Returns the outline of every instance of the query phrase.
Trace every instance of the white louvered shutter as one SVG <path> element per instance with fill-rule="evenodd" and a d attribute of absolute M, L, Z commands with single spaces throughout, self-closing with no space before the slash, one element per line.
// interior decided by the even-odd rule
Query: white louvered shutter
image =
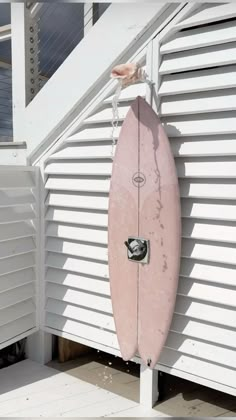
<path fill-rule="evenodd" d="M 47 330 L 56 334 L 63 334 L 74 340 L 115 353 L 119 352 L 112 311 L 108 273 L 108 234 L 107 230 L 108 220 L 108 201 L 110 181 L 112 166 L 112 124 L 112 96 L 103 102 L 98 110 L 86 119 L 82 128 L 76 133 L 71 136 L 52 154 L 45 167 L 46 181 L 45 187 L 47 192 L 46 205 L 46 314 L 45 323 Z M 145 98 L 146 90 L 145 84 L 137 84 L 123 90 L 120 99 L 119 112 L 120 124 L 114 134 L 116 138 L 119 134 L 120 126 L 132 102 L 138 94 Z"/>
<path fill-rule="evenodd" d="M 180 187 L 182 210 L 182 257 L 178 293 L 172 325 L 160 362 L 160 368 L 201 383 L 207 380 L 215 387 L 236 395 L 236 249 L 235 245 L 236 223 L 236 58 L 236 4 L 203 6 L 192 15 L 177 25 L 178 31 L 160 44 L 159 90 L 161 119 L 169 137 L 176 164 Z"/>
<path fill-rule="evenodd" d="M 38 193 L 37 185 L 36 168 L 18 167 L 7 167 L 1 166 L 0 171 L 0 349 L 14 342 L 35 332 L 38 327 L 36 317 L 37 300 L 36 293 L 37 288 L 36 283 L 37 279 L 36 260 L 37 262 L 36 247 L 37 243 L 36 238 L 38 219 L 37 201 L 36 197 Z"/>
<path fill-rule="evenodd" d="M 177 300 L 171 329 L 158 367 L 180 376 L 235 394 L 236 328 L 236 257 L 235 245 L 236 171 L 236 65 L 235 61 L 236 29 L 236 6 L 232 4 L 220 5 L 201 5 L 197 10 L 176 26 L 177 33 L 161 42 L 159 76 L 160 117 L 169 137 L 175 158 L 180 187 L 182 210 L 182 260 Z M 107 258 L 107 220 L 108 198 L 112 163 L 111 156 L 111 99 L 107 99 L 96 112 L 89 116 L 79 131 L 69 138 L 52 154 L 45 167 L 47 196 L 46 205 L 46 329 L 55 334 L 63 334 L 73 339 L 110 352 L 118 352 L 110 295 Z M 138 95 L 145 96 L 146 88 L 143 83 L 124 89 L 119 107 L 119 115 L 122 122 L 133 99 Z M 119 136 L 119 127 L 114 134 Z"/>

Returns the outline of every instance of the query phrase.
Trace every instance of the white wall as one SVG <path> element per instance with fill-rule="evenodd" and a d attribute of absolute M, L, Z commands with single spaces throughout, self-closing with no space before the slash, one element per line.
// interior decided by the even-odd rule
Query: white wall
<path fill-rule="evenodd" d="M 37 297 L 36 297 L 38 285 L 36 264 L 37 258 L 36 248 L 37 242 L 36 238 L 38 218 L 36 191 L 37 180 L 36 178 L 37 168 L 32 168 L 12 166 L 0 166 L 0 349 L 20 339 L 29 335 L 36 330 L 37 324 L 36 313 Z"/>

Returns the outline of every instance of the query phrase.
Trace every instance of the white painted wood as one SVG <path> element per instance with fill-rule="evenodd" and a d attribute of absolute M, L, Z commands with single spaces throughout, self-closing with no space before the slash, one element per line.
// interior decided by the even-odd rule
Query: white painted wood
<path fill-rule="evenodd" d="M 212 381 L 209 379 L 198 376 L 195 375 L 188 372 L 187 373 L 178 369 L 168 367 L 164 365 L 156 364 L 156 368 L 160 370 L 160 369 L 164 372 L 184 379 L 189 380 L 203 386 L 228 394 L 235 395 L 235 388 L 221 383 Z M 215 415 L 215 411 L 213 414 Z"/>
<path fill-rule="evenodd" d="M 32 300 L 33 299 L 28 299 L 16 304 L 14 307 L 14 311 L 13 311 L 11 306 L 5 308 L 0 310 L 1 317 L 0 322 L 0 326 L 6 325 L 18 319 L 22 318 L 35 312 L 35 306 Z"/>
<path fill-rule="evenodd" d="M 182 243 L 182 256 L 184 257 L 210 261 L 223 263 L 230 264 L 235 264 L 236 250 L 235 245 L 233 244 L 216 243 L 208 241 L 193 240 L 189 239 L 184 239 Z"/>
<path fill-rule="evenodd" d="M 61 239 L 52 238 L 48 238 L 46 245 L 46 250 L 48 251 L 65 254 L 74 256 L 94 259 L 102 261 L 108 261 L 108 251 L 106 247 L 100 246 L 89 245 L 80 243 L 78 241 L 74 242 Z M 1 254 L 1 247 L 0 249 L 0 256 Z"/>
<path fill-rule="evenodd" d="M 224 68 L 218 67 L 220 68 L 198 71 L 193 71 L 186 74 L 167 75 L 163 76 L 162 84 L 159 90 L 159 95 L 171 95 L 192 92 L 207 91 L 228 88 L 232 88 L 236 87 L 236 74 L 235 72 L 236 66 L 227 66 Z"/>
<path fill-rule="evenodd" d="M 230 21 L 216 24 L 214 25 L 191 29 L 187 31 L 180 32 L 168 38 L 161 46 L 161 54 L 167 54 L 196 48 L 207 47 L 211 45 L 216 45 L 236 41 L 235 21 Z"/>
<path fill-rule="evenodd" d="M 4 291 L 10 290 L 25 284 L 30 283 L 35 280 L 35 272 L 33 268 L 26 268 L 0 277 L 0 294 Z"/>
<path fill-rule="evenodd" d="M 110 106 L 109 108 L 102 109 L 102 110 L 97 112 L 93 114 L 85 120 L 86 125 L 87 124 L 104 123 L 109 122 L 112 120 L 113 114 L 112 109 Z M 123 106 L 119 106 L 118 111 L 118 121 L 123 121 L 125 118 L 130 107 L 130 103 Z"/>
<path fill-rule="evenodd" d="M 173 136 L 177 137 L 182 136 L 198 135 L 223 134 L 228 134 L 235 133 L 236 119 L 236 114 L 233 110 L 232 112 L 227 112 L 219 115 L 208 113 L 210 114 L 199 114 L 195 116 L 178 117 L 178 118 L 174 116 L 166 117 L 162 119 L 164 126 L 167 132 L 168 136 L 172 137 Z"/>
<path fill-rule="evenodd" d="M 110 179 L 96 179 L 96 184 L 93 179 L 84 179 L 77 177 L 66 177 L 50 176 L 46 182 L 45 189 L 74 191 L 95 192 L 109 193 Z"/>
<path fill-rule="evenodd" d="M 236 17 L 236 7 L 232 5 L 213 5 L 205 4 L 175 25 L 176 34 L 165 38 L 160 49 L 162 58 L 159 70 L 160 80 L 160 117 L 170 139 L 171 148 L 175 159 L 180 188 L 182 216 L 182 253 L 179 283 L 174 314 L 170 331 L 157 368 L 162 370 L 162 366 L 174 374 L 230 392 L 235 396 L 235 340 L 236 336 L 235 285 L 235 227 L 235 200 L 236 196 L 235 181 L 235 103 L 236 68 L 233 64 L 236 32 L 234 21 L 223 22 L 224 17 Z M 181 28 L 187 29 L 178 33 Z M 207 22 L 213 23 L 207 26 Z"/>
<path fill-rule="evenodd" d="M 187 156 L 191 157 L 208 156 L 221 156 L 222 158 L 225 156 L 232 156 L 236 155 L 236 135 L 234 134 L 230 135 L 225 134 L 221 135 L 208 136 L 178 137 L 174 137 L 170 138 L 171 144 L 171 148 L 174 156 L 178 157 Z"/>
<path fill-rule="evenodd" d="M 236 201 L 230 200 L 218 200 L 188 199 L 184 198 L 182 201 L 182 217 L 198 218 L 202 219 L 213 220 L 220 220 L 223 226 L 227 229 L 227 225 L 225 221 L 236 221 Z"/>
<path fill-rule="evenodd" d="M 0 188 L 1 190 L 12 189 L 12 188 L 17 189 L 23 189 L 31 187 L 31 188 L 35 187 L 35 179 L 34 174 L 27 170 L 23 167 L 22 166 L 22 170 L 18 170 L 14 167 L 1 167 L 0 176 Z M 8 169 L 11 168 L 10 170 Z"/>
<path fill-rule="evenodd" d="M 215 241 L 228 243 L 232 243 L 232 244 L 236 243 L 235 235 L 236 233 L 236 223 L 229 222 L 223 221 L 224 222 L 210 221 L 200 221 L 199 219 L 187 220 L 183 219 L 182 237 L 187 238 Z"/>
<path fill-rule="evenodd" d="M 185 374 L 186 357 L 192 360 L 187 369 L 189 378 L 215 383 L 219 386 L 232 388 L 233 376 L 227 377 L 234 354 L 235 349 L 235 273 L 234 208 L 236 199 L 234 146 L 235 134 L 234 98 L 236 83 L 234 65 L 222 66 L 216 69 L 196 70 L 191 63 L 193 71 L 159 77 L 163 111 L 161 118 L 170 138 L 172 150 L 175 154 L 182 198 L 183 246 L 180 281 L 174 317 L 164 356 L 168 367 L 181 375 Z M 98 175 L 97 168 L 103 165 L 111 144 L 111 97 L 114 88 L 109 93 L 107 102 L 98 101 L 83 123 L 74 128 L 66 139 L 65 132 L 63 138 L 47 157 L 46 167 L 50 174 L 45 180 L 48 193 L 46 200 L 46 242 L 48 251 L 46 255 L 47 309 L 45 330 L 97 348 L 105 348 L 109 352 L 118 352 L 118 345 L 110 323 L 106 331 L 105 322 L 113 320 L 109 289 L 107 261 L 103 260 L 105 254 L 97 254 L 97 249 L 103 252 L 106 248 L 98 245 L 107 243 L 107 219 L 106 206 L 110 172 L 103 177 Z M 131 94 L 125 96 L 125 92 L 120 108 L 127 109 Z M 217 42 L 217 46 L 208 50 L 212 53 L 214 49 L 221 50 L 221 43 Z M 196 362 L 199 366 L 200 380 L 196 368 L 190 365 Z M 104 311 L 104 298 L 110 309 Z M 207 372 L 207 363 L 211 366 L 209 376 Z M 196 59 L 196 66 L 205 64 Z M 87 173 L 81 174 L 81 168 L 86 168 Z M 179 70 L 185 68 L 186 63 L 180 65 Z M 177 361 L 183 357 L 183 365 Z M 205 13 L 212 8 L 207 5 Z M 227 352 L 227 363 L 223 358 Z M 228 62 L 221 59 L 220 64 Z M 190 55 L 181 53 L 182 57 Z M 135 96 L 135 85 L 132 92 Z M 101 191 L 107 194 L 96 194 Z M 170 351 L 173 356 L 168 358 Z"/>
<path fill-rule="evenodd" d="M 122 89 L 119 99 L 119 103 L 120 103 L 128 101 L 133 101 L 136 96 L 140 96 L 144 98 L 146 95 L 146 87 L 145 83 L 137 83 L 133 85 L 131 85 Z M 114 95 L 112 95 L 107 98 L 104 101 L 105 104 L 111 103 Z"/>
<path fill-rule="evenodd" d="M 82 42 L 74 49 L 54 75 L 47 83 L 44 87 L 43 93 L 40 92 L 30 104 L 25 111 L 24 118 L 24 122 L 17 132 L 16 139 L 24 137 L 27 141 L 29 154 L 44 141 L 49 138 L 49 133 L 54 132 L 60 126 L 60 133 L 62 129 L 62 123 L 67 126 L 73 119 L 73 114 L 71 111 L 77 109 L 77 116 L 92 98 L 91 95 L 98 80 L 108 77 L 111 67 L 118 57 L 127 53 L 136 40 L 146 33 L 148 29 L 155 20 L 160 19 L 159 25 L 163 19 L 162 15 L 166 10 L 168 6 L 162 3 L 136 4 L 130 4 L 126 7 L 126 13 L 124 14 L 122 5 L 118 4 L 112 4 L 103 16 L 89 32 L 86 36 L 86 42 Z M 94 56 L 94 39 L 100 40 L 97 46 L 96 53 L 100 58 L 92 72 L 88 72 L 88 69 L 93 63 L 90 58 Z M 53 108 L 54 111 L 50 119 L 46 118 L 46 103 L 48 108 Z M 110 33 L 116 33 L 117 44 L 113 44 L 113 38 L 106 35 Z M 133 14 L 135 11 L 135 24 L 133 24 Z M 64 98 L 61 102 L 61 94 Z M 69 78 L 66 76 L 70 74 Z"/>
<path fill-rule="evenodd" d="M 35 268 L 36 261 L 35 256 L 37 246 L 35 238 L 37 231 L 35 221 L 38 217 L 38 213 L 36 207 L 37 184 L 35 175 L 36 171 L 35 168 L 12 166 L 0 166 L 0 197 L 1 201 L 0 212 L 0 222 L 1 226 L 0 233 L 0 312 L 0 348 L 3 348 L 13 343 L 19 339 L 27 336 L 36 331 L 37 326 L 36 319 L 36 304 L 35 300 L 36 286 L 38 280 Z"/>
<path fill-rule="evenodd" d="M 198 260 L 194 260 L 182 258 L 180 270 L 180 275 L 187 277 L 191 279 L 197 279 L 205 281 L 213 282 L 218 284 L 219 283 L 225 285 L 235 286 L 235 270 L 234 266 L 218 263 Z"/>
<path fill-rule="evenodd" d="M 18 364 L 1 371 L 0 377 L 1 385 L 1 412 L 4 416 L 17 417 L 41 416 L 44 417 L 72 417 L 81 411 L 83 417 L 92 416 L 95 411 L 99 416 L 108 417 L 115 415 L 120 416 L 127 412 L 127 416 L 132 415 L 128 411 L 137 408 L 133 415 L 138 416 L 160 415 L 156 410 L 146 410 L 138 405 L 138 403 L 125 398 L 82 380 L 65 372 L 61 372 L 28 360 L 24 360 Z"/>
<path fill-rule="evenodd" d="M 189 2 L 187 3 L 180 3 L 178 7 L 177 11 L 170 21 L 168 25 L 166 25 L 163 29 L 158 35 L 159 40 L 160 42 L 164 42 L 177 33 L 178 33 L 177 24 L 178 23 L 185 19 L 194 14 L 195 11 L 199 9 L 201 5 L 196 3 L 197 2 Z"/>
<path fill-rule="evenodd" d="M 2 146 L 0 142 L 0 164 L 3 165 L 26 165 L 26 148 L 24 147 L 20 148 L 22 147 L 8 148 L 6 145 Z"/>
<path fill-rule="evenodd" d="M 222 158 L 215 157 L 205 159 L 201 158 L 176 158 L 176 165 L 178 176 L 182 178 L 184 177 L 213 178 L 235 178 L 236 172 L 236 162 L 235 158 L 231 157 L 225 157 L 223 162 Z"/>
<path fill-rule="evenodd" d="M 33 237 L 35 234 L 35 230 L 33 226 L 27 221 L 22 222 L 21 220 L 21 222 L 11 223 L 9 223 L 1 225 L 0 234 L 0 241 L 6 241 L 11 239 L 15 239 L 29 237 Z"/>
<path fill-rule="evenodd" d="M 110 315 L 92 311 L 89 306 L 86 309 L 60 301 L 59 302 L 55 300 L 50 298 L 47 302 L 46 307 L 46 312 L 51 313 L 70 319 L 77 321 L 78 320 L 85 323 L 93 325 L 102 329 L 109 330 L 115 332 L 115 326 L 113 317 Z"/>
<path fill-rule="evenodd" d="M 83 162 L 77 162 L 76 163 L 70 162 L 63 162 L 48 163 L 45 169 L 45 174 L 55 174 L 62 175 L 60 174 L 71 175 L 101 175 L 106 176 L 111 174 L 112 163 L 108 161 L 103 162 L 103 161 L 99 162 L 95 161 Z"/>
<path fill-rule="evenodd" d="M 101 102 L 101 98 L 104 99 L 113 93 L 116 83 L 110 80 L 101 91 L 101 79 L 98 79 L 98 84 L 95 83 L 91 97 L 87 96 L 84 99 L 82 108 L 74 112 L 69 114 L 71 120 L 66 123 L 65 119 L 59 128 L 50 134 L 47 142 L 45 141 L 43 145 L 34 150 L 30 156 L 30 161 L 35 163 L 38 162 L 43 153 L 48 157 L 57 147 L 56 142 L 62 144 L 70 134 L 72 134 L 78 129 L 85 119 Z M 157 35 L 178 12 L 182 8 L 178 5 L 174 4 L 168 4 L 163 7 L 163 13 L 158 13 L 157 18 L 153 23 L 152 30 L 145 32 L 141 39 L 140 45 L 138 44 L 136 49 L 132 47 L 125 52 L 127 54 L 123 56 L 123 62 L 129 56 L 129 61 L 134 61 L 142 65 L 144 64 L 146 52 L 146 48 L 153 36 Z M 104 78 L 104 83 L 106 83 L 109 77 L 111 66 L 108 73 Z M 121 55 L 118 60 L 122 60 Z M 76 84 L 77 82 L 77 74 L 76 76 Z"/>
<path fill-rule="evenodd" d="M 104 195 L 98 195 L 94 194 L 92 195 L 67 193 L 65 191 L 61 193 L 50 191 L 47 198 L 46 203 L 47 205 L 61 207 L 69 207 L 78 208 L 91 209 L 104 210 L 108 210 L 108 196 Z"/>
<path fill-rule="evenodd" d="M 140 368 L 140 404 L 146 408 L 149 409 L 153 407 L 157 401 L 158 399 L 158 371 L 154 369 L 151 369 L 141 363 Z"/>
<path fill-rule="evenodd" d="M 11 306 L 17 303 L 28 299 L 33 297 L 34 295 L 35 289 L 33 283 L 28 284 L 17 287 L 17 291 L 13 290 L 9 290 L 0 294 L 0 304 L 1 308 L 5 308 L 6 307 Z"/>
<path fill-rule="evenodd" d="M 55 160 L 64 159 L 68 160 L 69 159 L 94 159 L 107 158 L 111 158 L 112 154 L 112 145 L 110 144 L 106 144 L 106 143 L 102 145 L 100 144 L 96 145 L 96 143 L 91 143 L 93 144 L 83 144 L 77 146 L 77 144 L 69 146 L 66 147 L 61 149 L 57 152 L 52 155 L 52 159 Z"/>
<path fill-rule="evenodd" d="M 48 332 L 45 331 L 45 326 L 44 329 L 37 330 L 27 338 L 26 349 L 26 354 L 29 359 L 41 364 L 41 365 L 45 365 L 47 363 L 52 360 L 52 334 Z"/>
<path fill-rule="evenodd" d="M 68 256 L 67 257 L 59 255 L 52 253 L 48 253 L 46 263 L 47 266 L 55 268 L 60 268 L 64 270 L 71 271 L 77 273 L 81 273 L 87 275 L 98 276 L 103 278 L 108 278 L 108 268 L 106 264 L 99 263 L 91 261 L 84 260 L 77 258 L 72 258 Z"/>
<path fill-rule="evenodd" d="M 48 313 L 46 317 L 46 325 L 50 325 L 53 328 L 57 330 L 62 330 L 71 334 L 75 334 L 79 337 L 85 338 L 89 340 L 102 343 L 110 347 L 118 348 L 118 344 L 116 335 L 111 332 L 85 324 L 79 323 L 81 322 L 71 320 L 67 318 L 60 317 L 60 316 Z"/>
<path fill-rule="evenodd" d="M 227 111 L 231 111 L 236 109 L 235 103 L 236 99 L 236 89 L 230 89 L 227 91 L 223 90 L 208 92 L 195 93 L 183 95 L 163 97 L 161 102 L 160 111 L 161 115 L 175 115 L 203 113 L 212 112 Z"/>
<path fill-rule="evenodd" d="M 211 179 L 213 180 L 205 179 L 207 180 L 201 179 L 180 179 L 180 193 L 182 197 L 193 197 L 213 199 L 227 199 L 232 200 L 236 198 L 236 186 L 234 180 L 227 179 L 223 180 L 219 179 Z"/>
<path fill-rule="evenodd" d="M 178 351 L 178 353 L 186 354 L 194 357 L 212 361 L 217 364 L 218 363 L 225 366 L 230 369 L 231 368 L 235 369 L 235 349 L 231 349 L 219 347 L 217 347 L 214 345 L 186 337 L 184 337 L 174 333 L 171 333 L 168 338 L 165 347 L 172 350 Z"/>
<path fill-rule="evenodd" d="M 94 293 L 95 289 L 97 293 L 110 297 L 110 286 L 109 281 L 105 280 L 104 278 L 100 278 L 96 276 L 91 276 L 78 274 L 70 272 L 65 272 L 65 271 L 53 268 L 48 268 L 46 275 L 46 282 L 67 286 L 78 289 L 83 290 Z"/>
<path fill-rule="evenodd" d="M 21 338 L 17 337 L 22 334 L 27 332 L 28 333 L 25 335 L 30 335 L 32 330 L 36 327 L 36 319 L 35 312 L 31 314 L 27 315 L 8 324 L 1 327 L 0 328 L 0 343 L 1 347 L 5 347 L 12 338 L 13 337 L 14 337 L 14 341 L 17 341 Z"/>
<path fill-rule="evenodd" d="M 112 398 L 108 401 L 106 402 L 105 407 L 103 402 L 99 402 L 94 405 L 95 406 L 90 405 L 83 408 L 76 409 L 72 411 L 70 411 L 64 414 L 63 417 L 67 417 L 68 415 L 75 416 L 79 416 L 83 417 L 87 416 L 87 415 L 91 417 L 95 411 L 98 416 L 102 417 L 106 414 L 107 418 L 108 417 L 115 412 L 118 416 L 120 412 L 120 410 L 127 410 L 136 407 L 136 403 L 133 401 L 127 400 L 129 399 L 122 400 L 120 396 L 116 398 Z"/>
<path fill-rule="evenodd" d="M 37 223 L 37 232 L 36 241 L 37 245 L 36 260 L 36 272 L 37 278 L 41 280 L 36 285 L 36 307 L 37 309 L 36 314 L 37 318 L 36 321 L 39 328 L 34 334 L 29 337 L 27 341 L 26 352 L 27 357 L 41 364 L 48 363 L 52 358 L 52 335 L 44 330 L 45 324 L 45 300 L 46 296 L 45 289 L 45 274 L 46 270 L 45 263 L 45 244 L 44 235 L 46 222 L 45 221 L 45 207 L 44 203 L 46 195 L 44 184 L 44 172 L 41 164 L 37 173 L 37 183 L 38 187 L 37 202 L 37 209 L 39 216 Z"/>
<path fill-rule="evenodd" d="M 0 208 L 0 224 L 28 220 L 32 220 L 36 217 L 34 209 L 30 206 L 24 206 L 20 205 L 22 206 L 9 207 L 11 208 L 4 207 Z"/>
<path fill-rule="evenodd" d="M 191 356 L 186 355 L 167 349 L 166 350 L 160 359 L 159 363 L 168 366 L 173 366 L 173 368 L 178 369 L 185 372 L 198 377 L 205 378 L 210 381 L 217 382 L 219 383 L 219 378 L 224 378 L 224 383 L 231 387 L 231 392 L 236 396 L 235 387 L 235 370 L 213 363 L 204 360 L 200 360 Z"/>
<path fill-rule="evenodd" d="M 43 398 L 40 394 L 41 392 L 49 394 L 55 398 L 54 389 L 57 393 L 58 387 L 62 392 L 64 391 L 67 398 L 70 392 L 66 391 L 66 384 L 70 385 L 79 384 L 76 392 L 83 391 L 91 390 L 91 385 L 88 388 L 83 381 L 70 375 L 56 370 L 47 366 L 43 366 L 28 359 L 26 359 L 5 370 L 1 370 L 1 397 L 0 401 L 3 409 L 4 407 L 4 403 L 8 401 L 10 402 L 10 411 L 14 411 L 16 406 L 12 407 L 12 400 L 14 399 L 18 400 L 19 404 L 18 408 L 26 406 L 27 408 L 27 403 L 31 405 L 29 400 L 26 399 L 29 392 L 32 398 L 36 398 L 35 402 L 40 404 L 43 402 Z M 6 390 L 6 384 L 8 388 Z"/>
<path fill-rule="evenodd" d="M 12 66 L 12 84 L 13 116 L 13 135 L 15 141 L 21 141 L 25 140 L 24 135 L 17 136 L 17 132 L 22 130 L 21 127 L 24 117 L 25 107 L 29 100 L 30 94 L 29 90 L 27 87 L 32 76 L 29 71 L 28 59 L 29 55 L 29 50 L 28 39 L 27 29 L 30 16 L 30 12 L 25 3 L 11 3 L 11 44 Z"/>
<path fill-rule="evenodd" d="M 35 250 L 35 243 L 32 237 L 27 237 L 29 238 L 24 238 L 11 240 L 2 242 L 0 244 L 0 260 L 4 258 L 8 257 L 12 255 L 19 255 L 27 253 Z"/>
<path fill-rule="evenodd" d="M 159 70 L 161 74 L 165 74 L 199 69 L 218 66 L 223 65 L 235 64 L 235 60 L 236 44 L 231 42 L 228 44 L 219 45 L 213 46 L 208 46 L 207 48 L 203 48 L 192 50 L 191 49 L 190 54 L 188 51 L 172 53 L 164 56 Z"/>
<path fill-rule="evenodd" d="M 55 208 L 51 207 L 48 211 L 46 215 L 46 220 L 58 222 L 63 222 L 79 224 L 87 225 L 92 226 L 96 226 L 107 227 L 107 220 L 108 216 L 107 213 L 89 212 L 74 210 L 66 210 L 59 208 Z"/>
<path fill-rule="evenodd" d="M 145 70 L 148 75 L 149 84 L 148 82 L 146 85 L 146 89 L 145 98 L 144 98 L 147 102 L 149 104 L 152 106 L 153 98 L 153 93 L 154 88 L 153 83 L 154 83 L 153 76 L 153 58 L 155 57 L 153 53 L 154 44 L 153 46 L 154 41 L 152 40 L 151 40 L 147 47 L 146 62 L 146 66 Z"/>
<path fill-rule="evenodd" d="M 35 202 L 35 198 L 32 191 L 27 189 L 17 190 L 18 189 L 14 190 L 0 190 L 0 207 L 4 207 L 4 206 L 8 207 L 18 205 L 16 206 L 28 204 L 32 204 Z"/>
<path fill-rule="evenodd" d="M 87 242 L 94 242 L 100 244 L 107 245 L 108 241 L 108 237 L 107 230 L 90 228 L 89 226 L 83 227 L 78 227 L 78 226 L 59 223 L 50 223 L 47 228 L 46 235 L 49 237 L 55 237 L 68 239 L 73 240 L 79 240 Z"/>
<path fill-rule="evenodd" d="M 218 177 L 223 178 L 235 178 L 236 174 L 236 159 L 233 157 L 223 157 L 225 158 L 211 157 L 207 158 L 207 160 L 202 158 L 191 158 L 188 157 L 184 158 L 176 158 L 176 164 L 177 172 L 179 177 L 195 177 L 214 178 Z"/>
<path fill-rule="evenodd" d="M 235 302 L 236 294 L 236 290 L 233 288 L 227 288 L 224 286 L 220 287 L 219 285 L 215 285 L 188 279 L 181 277 L 178 290 L 178 295 L 188 296 L 190 298 L 202 300 L 204 301 L 216 303 L 220 305 L 232 306 L 234 309 L 236 305 Z"/>
<path fill-rule="evenodd" d="M 176 313 L 171 326 L 171 331 L 194 337 L 202 340 L 211 342 L 216 344 L 234 346 L 235 342 L 235 330 L 233 322 L 235 322 L 235 309 L 231 308 L 223 309 L 218 307 L 218 305 L 211 304 L 204 302 L 200 303 L 184 297 L 178 297 L 176 305 Z"/>
<path fill-rule="evenodd" d="M 76 141 L 77 142 L 82 141 L 80 142 L 89 141 L 93 142 L 95 141 L 108 140 L 112 140 L 112 128 L 110 124 L 108 127 L 98 127 L 92 128 L 94 127 L 85 128 L 70 136 L 66 139 L 66 142 L 72 142 Z M 117 127 L 114 131 L 114 138 L 118 138 L 120 131 L 120 127 Z"/>
<path fill-rule="evenodd" d="M 10 25 L 6 25 L 0 26 L 0 42 L 7 41 L 11 39 L 11 25 L 9 24 Z"/>
<path fill-rule="evenodd" d="M 177 28 L 180 29 L 188 27 L 191 27 L 208 23 L 215 22 L 236 17 L 236 11 L 235 4 L 233 3 L 228 3 L 230 4 L 216 5 L 213 7 L 211 7 L 206 10 L 204 7 L 199 9 L 199 11 L 198 11 L 188 18 L 187 18 L 183 20 L 177 24 L 176 25 Z"/>

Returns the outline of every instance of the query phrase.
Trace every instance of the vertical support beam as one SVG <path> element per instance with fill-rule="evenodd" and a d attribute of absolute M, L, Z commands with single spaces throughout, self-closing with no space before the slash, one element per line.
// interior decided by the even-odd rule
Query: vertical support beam
<path fill-rule="evenodd" d="M 155 86 L 153 85 L 153 40 L 151 40 L 148 45 L 147 49 L 146 60 L 146 71 L 148 78 L 149 81 L 152 82 L 152 84 L 150 83 L 146 84 L 146 99 L 147 103 L 151 106 L 153 105 L 153 89 L 155 89 Z"/>
<path fill-rule="evenodd" d="M 141 364 L 140 367 L 140 404 L 146 408 L 147 409 L 151 409 L 155 404 L 158 400 L 159 395 L 158 388 L 158 371 L 154 369 L 149 368 L 143 364 Z"/>
<path fill-rule="evenodd" d="M 48 333 L 44 331 L 45 325 L 45 317 L 46 313 L 45 308 L 45 298 L 46 294 L 45 285 L 45 277 L 46 273 L 45 264 L 45 220 L 44 216 L 45 212 L 45 205 L 46 193 L 44 185 L 45 178 L 44 169 L 44 164 L 42 161 L 37 172 L 37 211 L 38 215 L 36 229 L 36 243 L 37 247 L 36 264 L 36 276 L 37 280 L 36 291 L 37 321 L 37 326 L 40 330 L 27 338 L 26 354 L 28 358 L 42 364 L 44 364 L 52 360 L 52 344 L 53 346 L 52 334 Z"/>
<path fill-rule="evenodd" d="M 94 23 L 94 7 L 93 3 L 84 3 L 84 36 L 87 34 L 92 27 Z"/>
<path fill-rule="evenodd" d="M 43 330 L 39 330 L 39 331 L 28 337 L 27 336 L 26 349 L 26 357 L 34 361 L 43 365 L 47 363 L 52 360 L 52 335 L 49 333 L 44 332 Z"/>
<path fill-rule="evenodd" d="M 158 94 L 160 86 L 161 81 L 161 77 L 159 73 L 160 59 L 160 50 L 159 33 L 154 39 L 150 41 L 147 49 L 146 64 L 146 70 L 148 77 L 152 84 L 147 84 L 146 93 L 146 100 L 152 107 L 155 112 L 158 113 L 160 112 L 160 98 Z"/>
<path fill-rule="evenodd" d="M 36 20 L 31 17 L 30 11 L 23 1 L 18 3 L 11 3 L 11 19 L 12 57 L 12 83 L 13 105 L 13 135 L 14 141 L 24 141 L 24 120 L 25 108 L 39 90 L 38 63 L 38 30 Z"/>

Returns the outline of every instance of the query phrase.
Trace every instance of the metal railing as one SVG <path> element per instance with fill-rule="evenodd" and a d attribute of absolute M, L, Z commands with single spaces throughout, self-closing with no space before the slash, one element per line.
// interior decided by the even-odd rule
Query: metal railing
<path fill-rule="evenodd" d="M 57 3 L 57 6 L 53 3 L 44 3 L 38 13 L 38 27 L 39 31 L 38 38 L 38 49 L 39 67 L 40 85 L 41 89 L 45 83 L 55 72 L 84 37 L 89 27 L 96 23 L 96 22 L 109 5 L 110 4 L 93 4 L 92 9 L 86 8 L 83 3 Z"/>
<path fill-rule="evenodd" d="M 11 141 L 13 136 L 12 113 L 12 74 L 11 69 L 0 68 L 0 142 Z"/>
<path fill-rule="evenodd" d="M 32 34 L 36 34 L 36 42 L 30 46 L 33 52 L 30 57 L 31 63 L 38 63 L 38 71 L 36 66 L 36 75 L 33 69 L 36 83 L 41 90 L 45 84 L 84 37 L 88 31 L 97 21 L 109 6 L 109 3 L 91 3 L 90 5 L 82 3 L 42 3 L 37 13 L 32 22 L 31 28 Z M 13 141 L 12 104 L 12 76 L 11 65 L 7 68 L 0 66 L 0 142 Z M 32 99 L 37 93 L 38 89 L 34 89 L 36 93 L 32 93 Z"/>

